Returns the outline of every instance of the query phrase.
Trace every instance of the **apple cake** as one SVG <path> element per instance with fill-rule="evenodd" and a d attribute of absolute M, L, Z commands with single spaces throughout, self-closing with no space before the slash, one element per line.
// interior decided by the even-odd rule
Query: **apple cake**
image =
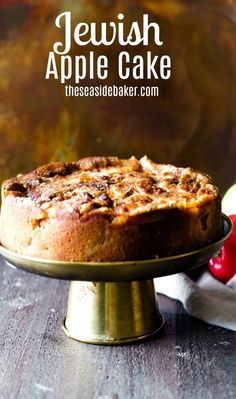
<path fill-rule="evenodd" d="M 31 172 L 5 181 L 2 185 L 2 202 L 0 218 L 0 244 L 11 250 L 30 256 L 50 259 L 72 261 L 118 261 L 144 259 L 168 256 L 198 249 L 218 239 L 221 233 L 221 203 L 218 189 L 213 185 L 210 177 L 189 167 L 183 168 L 165 164 L 156 164 L 145 156 L 139 160 L 133 157 L 127 160 L 114 157 L 88 157 L 75 162 L 65 163 L 59 162 L 42 166 Z"/>

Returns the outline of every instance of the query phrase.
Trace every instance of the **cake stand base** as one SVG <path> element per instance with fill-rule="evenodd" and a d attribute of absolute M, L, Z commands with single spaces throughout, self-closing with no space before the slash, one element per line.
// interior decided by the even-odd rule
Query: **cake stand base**
<path fill-rule="evenodd" d="M 70 284 L 67 315 L 63 327 L 63 329 L 67 336 L 83 342 L 95 344 L 110 345 L 124 344 L 143 340 L 148 338 L 157 333 L 164 324 L 164 320 L 159 311 L 155 293 L 153 280 L 144 280 L 142 281 L 120 282 L 92 282 L 72 281 Z"/>
<path fill-rule="evenodd" d="M 192 270 L 208 262 L 211 257 L 217 255 L 232 231 L 232 222 L 227 216 L 222 214 L 222 235 L 216 242 L 191 252 L 168 257 L 129 261 L 105 262 L 78 262 L 44 259 L 31 257 L 10 250 L 0 245 L 0 253 L 7 262 L 21 269 L 44 276 L 72 281 L 70 286 L 67 315 L 63 327 L 66 335 L 80 341 L 96 344 L 111 345 L 135 342 L 146 339 L 154 335 L 163 326 L 164 321 L 159 311 L 154 287 L 153 278 Z"/>

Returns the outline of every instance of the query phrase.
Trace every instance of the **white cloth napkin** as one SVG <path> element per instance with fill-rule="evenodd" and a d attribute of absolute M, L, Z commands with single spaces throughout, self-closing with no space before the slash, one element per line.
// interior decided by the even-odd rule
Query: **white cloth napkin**
<path fill-rule="evenodd" d="M 210 324 L 236 331 L 236 273 L 234 276 L 226 285 L 215 279 L 208 271 L 204 271 L 202 275 L 195 281 L 183 273 L 168 276 L 155 279 L 155 287 L 157 292 L 168 296 L 174 299 L 181 301 L 184 307 L 189 314 L 198 318 Z"/>

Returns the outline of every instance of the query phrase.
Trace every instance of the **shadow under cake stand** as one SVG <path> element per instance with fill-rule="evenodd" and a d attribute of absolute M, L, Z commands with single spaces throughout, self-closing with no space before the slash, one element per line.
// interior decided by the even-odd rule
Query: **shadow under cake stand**
<path fill-rule="evenodd" d="M 226 238 L 231 234 L 232 224 L 228 216 L 222 215 L 222 236 L 218 241 L 198 250 L 175 256 L 141 261 L 107 262 L 94 263 L 90 262 L 73 262 L 39 259 L 18 254 L 0 246 L 0 253 L 7 262 L 16 267 L 40 275 L 60 279 L 71 280 L 69 292 L 67 315 L 63 324 L 63 329 L 66 335 L 80 341 L 96 344 L 110 345 L 134 342 L 146 339 L 154 335 L 164 325 L 164 320 L 159 311 L 153 280 L 154 278 L 191 270 L 207 262 L 210 258 L 218 253 Z"/>

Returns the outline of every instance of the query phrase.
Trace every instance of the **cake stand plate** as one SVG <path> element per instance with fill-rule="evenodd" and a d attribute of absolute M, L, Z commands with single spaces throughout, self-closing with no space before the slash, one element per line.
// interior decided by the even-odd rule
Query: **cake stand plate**
<path fill-rule="evenodd" d="M 69 292 L 67 315 L 63 324 L 63 330 L 68 336 L 80 341 L 97 344 L 110 345 L 128 343 L 143 340 L 157 333 L 165 322 L 159 311 L 154 285 L 153 278 L 191 270 L 205 263 L 213 256 L 217 254 L 232 230 L 232 223 L 226 215 L 222 215 L 222 237 L 217 241 L 198 250 L 176 256 L 138 261 L 112 262 L 68 262 L 35 258 L 16 253 L 0 246 L 0 253 L 5 261 L 16 267 L 40 275 L 60 279 L 71 280 Z"/>

